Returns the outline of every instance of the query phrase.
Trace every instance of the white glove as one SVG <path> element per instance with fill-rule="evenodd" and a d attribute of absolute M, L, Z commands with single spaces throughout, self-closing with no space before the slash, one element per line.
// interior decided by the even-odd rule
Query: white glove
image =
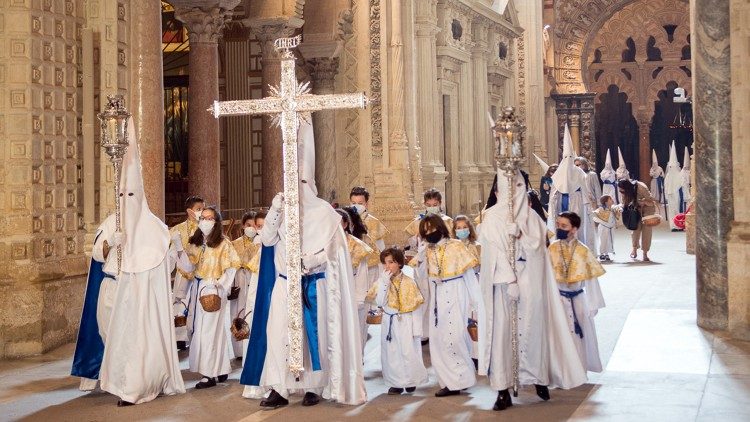
<path fill-rule="evenodd" d="M 177 232 L 172 235 L 171 239 L 172 243 L 174 246 L 176 251 L 179 252 L 183 251 L 183 247 L 181 237 L 181 233 Z"/>
<path fill-rule="evenodd" d="M 517 224 L 515 222 L 511 223 L 507 223 L 506 226 L 506 230 L 508 234 L 514 237 L 518 237 L 520 234 L 520 229 Z"/>
<path fill-rule="evenodd" d="M 107 242 L 109 247 L 112 248 L 116 247 L 123 244 L 124 238 L 124 234 L 121 232 L 114 232 L 112 236 Z"/>
<path fill-rule="evenodd" d="M 520 293 L 518 283 L 515 282 L 508 285 L 507 293 L 511 300 L 516 300 L 520 297 Z"/>
<path fill-rule="evenodd" d="M 391 277 L 392 274 L 389 271 L 385 270 L 384 270 L 379 277 L 381 281 L 385 282 L 384 283 L 389 281 Z"/>
<path fill-rule="evenodd" d="M 612 208 L 613 211 L 622 212 L 624 208 L 625 207 L 621 204 L 616 204 L 618 205 L 614 205 Z"/>
<path fill-rule="evenodd" d="M 272 208 L 279 210 L 283 209 L 284 203 L 284 197 L 283 193 L 279 192 L 275 196 L 272 201 Z"/>
<path fill-rule="evenodd" d="M 303 272 L 308 273 L 314 269 L 322 265 L 325 261 L 325 253 L 317 253 L 313 254 L 303 255 L 302 258 Z"/>

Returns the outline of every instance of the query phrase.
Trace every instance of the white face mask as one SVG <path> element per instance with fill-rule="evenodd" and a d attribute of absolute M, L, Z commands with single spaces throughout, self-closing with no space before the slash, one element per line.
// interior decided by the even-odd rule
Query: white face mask
<path fill-rule="evenodd" d="M 361 204 L 351 204 L 352 207 L 356 209 L 357 213 L 361 216 L 364 216 L 367 212 L 367 210 L 365 206 Z"/>
<path fill-rule="evenodd" d="M 195 210 L 190 210 L 191 216 L 193 220 L 198 221 L 201 215 L 203 210 L 199 210 L 193 211 Z"/>
<path fill-rule="evenodd" d="M 211 220 L 201 220 L 198 224 L 199 229 L 201 230 L 204 235 L 204 236 L 208 236 L 212 231 L 215 225 L 215 221 Z"/>
<path fill-rule="evenodd" d="M 438 215 L 442 212 L 441 211 L 439 206 L 427 206 L 426 209 L 426 213 L 429 215 Z"/>
<path fill-rule="evenodd" d="M 253 238 L 256 236 L 257 232 L 256 228 L 254 227 L 245 227 L 244 229 L 244 233 L 247 237 L 252 239 Z"/>

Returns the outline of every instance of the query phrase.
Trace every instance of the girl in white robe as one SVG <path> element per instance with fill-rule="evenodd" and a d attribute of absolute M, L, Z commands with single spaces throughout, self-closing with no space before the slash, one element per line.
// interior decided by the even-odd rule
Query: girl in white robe
<path fill-rule="evenodd" d="M 426 280 L 429 286 L 429 300 L 427 310 L 429 314 L 429 344 L 431 360 L 441 389 L 434 394 L 438 397 L 460 394 L 460 391 L 474 385 L 476 381 L 476 369 L 471 358 L 472 342 L 467 329 L 467 322 L 479 299 L 479 291 L 474 268 L 478 265 L 477 261 L 461 241 L 449 238 L 449 230 L 439 215 L 430 215 L 423 218 L 419 225 L 423 246 L 418 253 L 417 262 L 418 278 Z"/>
<path fill-rule="evenodd" d="M 252 288 L 250 266 L 253 259 L 260 249 L 256 241 L 257 235 L 257 229 L 255 225 L 256 212 L 251 211 L 242 216 L 243 234 L 238 238 L 231 242 L 241 260 L 241 266 L 237 271 L 235 275 L 233 286 L 239 288 L 239 293 L 236 299 L 230 301 L 230 319 L 247 317 L 248 310 L 246 307 L 247 298 L 251 293 Z M 233 350 L 235 357 L 240 358 L 244 357 L 244 350 L 243 341 L 237 341 L 232 335 L 231 339 Z"/>
<path fill-rule="evenodd" d="M 196 301 L 193 325 L 194 330 L 189 351 L 189 369 L 202 375 L 202 379 L 196 385 L 197 389 L 213 387 L 216 383 L 225 381 L 231 369 L 230 360 L 233 354 L 230 338 L 229 326 L 230 322 L 227 296 L 237 270 L 240 266 L 240 259 L 230 241 L 222 234 L 221 214 L 213 207 L 208 207 L 203 210 L 199 224 L 199 230 L 191 237 L 188 252 L 194 268 L 189 270 L 195 274 L 196 290 L 190 301 Z M 221 305 L 219 311 L 207 312 L 200 303 L 200 297 L 217 293 L 221 299 Z"/>
<path fill-rule="evenodd" d="M 367 295 L 384 311 L 381 326 L 381 358 L 382 372 L 385 383 L 389 388 L 388 395 L 398 395 L 404 392 L 413 393 L 417 386 L 428 381 L 428 374 L 423 362 L 421 345 L 422 317 L 424 299 L 413 279 L 402 273 L 405 260 L 403 251 L 398 248 L 388 248 L 380 254 L 385 270 Z"/>
<path fill-rule="evenodd" d="M 617 216 L 617 212 L 613 209 L 614 199 L 607 195 L 602 195 L 600 199 L 601 206 L 594 211 L 593 216 L 594 221 L 598 224 L 597 230 L 599 239 L 599 257 L 600 261 L 612 261 L 608 254 L 614 254 L 613 232 L 616 226 Z"/>
<path fill-rule="evenodd" d="M 461 241 L 476 259 L 478 264 L 474 267 L 475 276 L 479 281 L 481 265 L 481 248 L 478 240 L 477 233 L 471 220 L 466 215 L 458 215 L 454 220 L 454 224 L 452 232 L 453 237 Z M 478 367 L 478 341 L 472 341 L 472 351 L 471 355 L 476 367 Z M 477 319 L 477 309 L 472 307 L 470 319 L 474 324 Z"/>

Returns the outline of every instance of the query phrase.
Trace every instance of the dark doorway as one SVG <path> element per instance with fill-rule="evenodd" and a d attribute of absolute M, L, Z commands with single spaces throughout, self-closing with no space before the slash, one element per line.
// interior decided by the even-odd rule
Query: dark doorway
<path fill-rule="evenodd" d="M 639 175 L 639 132 L 637 123 L 632 112 L 632 104 L 629 103 L 627 94 L 620 91 L 619 87 L 615 85 L 610 85 L 607 92 L 600 95 L 596 107 L 597 125 L 596 123 L 597 156 L 596 160 L 597 172 L 603 169 L 608 148 L 612 157 L 613 168 L 618 168 L 617 146 L 621 148 L 626 165 L 631 175 Z"/>
<path fill-rule="evenodd" d="M 674 140 L 679 161 L 684 167 L 683 159 L 685 147 L 692 148 L 693 139 L 692 110 L 690 104 L 673 102 L 675 97 L 674 90 L 679 86 L 675 81 L 669 81 L 664 90 L 659 91 L 658 99 L 655 103 L 654 114 L 650 134 L 650 147 L 656 151 L 660 166 L 665 167 L 669 159 L 669 148 Z"/>

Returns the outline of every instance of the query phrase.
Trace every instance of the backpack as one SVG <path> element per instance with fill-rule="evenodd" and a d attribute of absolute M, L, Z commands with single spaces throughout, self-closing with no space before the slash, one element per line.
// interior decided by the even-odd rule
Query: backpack
<path fill-rule="evenodd" d="M 624 224 L 628 230 L 637 230 L 640 222 L 641 222 L 641 214 L 635 204 L 631 203 L 623 207 L 622 216 L 623 225 Z"/>

